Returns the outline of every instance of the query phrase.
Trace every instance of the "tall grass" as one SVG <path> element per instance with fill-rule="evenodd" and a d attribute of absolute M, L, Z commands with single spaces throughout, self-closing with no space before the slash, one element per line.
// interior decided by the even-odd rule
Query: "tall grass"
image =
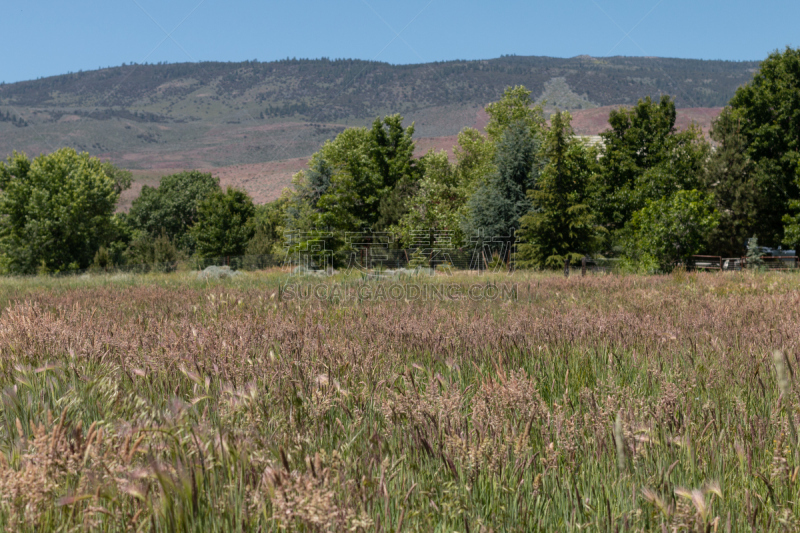
<path fill-rule="evenodd" d="M 280 297 L 278 274 L 252 275 L 222 282 L 201 282 L 184 274 L 105 278 L 14 280 L 0 287 L 0 390 L 0 524 L 8 531 L 780 531 L 798 529 L 800 318 L 800 279 L 792 275 L 704 274 L 652 277 L 625 276 L 575 277 L 518 274 L 499 280 L 517 282 L 517 300 L 489 301 L 288 301 Z M 447 282 L 471 284 L 475 279 L 455 277 Z"/>

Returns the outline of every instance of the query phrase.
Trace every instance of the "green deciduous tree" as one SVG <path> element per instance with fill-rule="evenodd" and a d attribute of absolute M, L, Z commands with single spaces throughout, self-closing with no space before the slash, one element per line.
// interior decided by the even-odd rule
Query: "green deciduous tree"
<path fill-rule="evenodd" d="M 458 135 L 458 143 L 454 148 L 454 154 L 456 158 L 456 171 L 459 176 L 459 180 L 467 189 L 469 194 L 473 193 L 481 184 L 485 183 L 487 177 L 495 170 L 494 161 L 495 143 L 490 140 L 474 128 L 465 128 Z"/>
<path fill-rule="evenodd" d="M 361 231 L 368 229 L 383 230 L 398 222 L 408 208 L 408 200 L 414 195 L 421 172 L 413 156 L 414 146 L 413 140 L 414 126 L 402 128 L 403 117 L 398 114 L 375 120 L 371 128 L 349 128 L 324 144 L 311 158 L 308 169 L 296 175 L 293 179 L 295 190 L 287 195 L 286 226 L 289 231 L 310 231 L 315 228 L 329 229 L 339 233 Z"/>
<path fill-rule="evenodd" d="M 245 254 L 249 256 L 256 256 L 281 253 L 284 236 L 284 231 L 286 200 L 282 198 L 266 204 L 256 206 L 252 220 L 254 231 L 253 236 L 248 243 Z"/>
<path fill-rule="evenodd" d="M 448 160 L 447 153 L 443 151 L 437 152 L 431 151 L 422 158 L 422 166 L 425 171 L 417 192 L 410 200 L 408 211 L 393 230 L 399 237 L 400 244 L 407 247 L 418 241 L 418 237 L 423 234 L 429 234 L 431 246 L 435 245 L 437 240 L 446 238 L 448 243 L 453 246 L 460 246 L 464 244 L 464 237 L 460 226 L 467 197 L 467 191 L 454 167 Z"/>
<path fill-rule="evenodd" d="M 332 140 L 325 143 L 318 153 L 331 167 L 333 171 L 330 188 L 322 195 L 317 203 L 319 214 L 318 225 L 340 231 L 359 231 L 374 224 L 377 220 L 379 213 L 378 208 L 383 190 L 381 178 L 374 168 L 371 156 L 371 132 L 365 128 L 348 128 Z"/>
<path fill-rule="evenodd" d="M 595 209 L 599 214 L 601 223 L 611 232 L 619 230 L 630 220 L 632 213 L 644 207 L 649 200 L 657 200 L 678 190 L 694 189 L 700 187 L 704 164 L 709 150 L 698 128 L 692 128 L 683 132 L 675 132 L 676 111 L 674 101 L 664 95 L 659 102 L 655 102 L 649 97 L 639 101 L 637 105 L 630 109 L 621 108 L 610 113 L 609 122 L 611 129 L 601 134 L 605 145 L 601 161 L 601 178 L 595 200 Z"/>
<path fill-rule="evenodd" d="M 53 272 L 89 267 L 100 246 L 108 243 L 115 233 L 112 218 L 118 197 L 113 180 L 105 174 L 102 163 L 97 159 L 69 148 L 64 148 L 47 155 L 42 155 L 30 161 L 24 154 L 14 153 L 6 163 L 0 163 L 0 251 L 3 268 L 13 273 L 32 273 L 40 269 Z"/>
<path fill-rule="evenodd" d="M 115 190 L 118 194 L 130 188 L 132 183 L 132 172 L 128 170 L 119 168 L 110 162 L 107 161 L 102 163 L 102 167 L 107 176 L 111 178 L 115 185 Z"/>
<path fill-rule="evenodd" d="M 181 256 L 180 252 L 177 248 L 172 240 L 162 231 L 161 235 L 155 236 L 143 233 L 138 234 L 130 243 L 126 252 L 128 266 L 145 271 L 152 269 L 159 271 L 169 271 L 173 269 L 175 261 Z"/>
<path fill-rule="evenodd" d="M 248 244 L 254 233 L 253 218 L 255 214 L 255 207 L 252 200 L 246 192 L 229 187 L 225 192 L 219 191 L 213 192 L 200 202 L 197 208 L 197 219 L 190 231 L 196 243 L 197 255 L 209 258 L 244 255 Z"/>
<path fill-rule="evenodd" d="M 718 225 L 718 216 L 715 210 L 713 197 L 697 190 L 681 190 L 658 200 L 650 200 L 644 208 L 634 213 L 630 222 L 623 232 L 623 243 L 626 259 L 646 268 L 670 271 L 675 261 L 687 262 L 692 256 L 702 251 L 707 241 L 707 235 Z"/>
<path fill-rule="evenodd" d="M 744 140 L 746 154 L 758 167 L 758 172 L 765 177 L 760 183 L 765 203 L 758 206 L 757 223 L 754 231 L 762 244 L 775 247 L 784 240 L 783 217 L 790 209 L 790 200 L 797 199 L 800 194 L 800 117 L 800 49 L 787 48 L 784 52 L 775 52 L 762 62 L 752 81 L 738 89 L 730 103 L 731 114 Z M 797 241 L 790 237 L 791 244 L 796 245 Z"/>
<path fill-rule="evenodd" d="M 204 173 L 197 171 L 189 171 L 165 176 L 156 188 L 144 186 L 139 197 L 133 202 L 127 218 L 130 225 L 135 229 L 148 235 L 154 239 L 164 233 L 178 248 L 187 253 L 194 252 L 194 241 L 189 231 L 198 218 L 198 205 L 211 194 L 220 191 L 219 181 L 209 173 Z"/>
<path fill-rule="evenodd" d="M 711 137 L 718 143 L 716 149 L 710 156 L 704 176 L 706 190 L 713 192 L 720 224 L 708 234 L 708 252 L 727 257 L 737 257 L 742 255 L 747 240 L 759 226 L 759 214 L 769 202 L 769 177 L 764 174 L 747 153 L 747 141 L 741 133 L 739 123 L 730 109 L 725 109 L 716 120 L 711 131 Z"/>
<path fill-rule="evenodd" d="M 489 116 L 489 121 L 485 128 L 490 141 L 499 142 L 505 130 L 514 124 L 521 123 L 527 128 L 532 136 L 539 135 L 545 123 L 542 107 L 534 104 L 531 98 L 531 92 L 523 86 L 516 86 L 507 88 L 499 101 L 490 104 L 485 108 Z"/>
<path fill-rule="evenodd" d="M 597 167 L 595 150 L 586 146 L 583 142 L 575 137 L 571 125 L 571 115 L 564 112 L 553 115 L 542 151 L 543 157 L 547 162 L 533 189 L 528 192 L 532 207 L 531 211 L 522 217 L 520 234 L 524 241 L 519 247 L 521 263 L 540 268 L 557 268 L 563 266 L 566 259 L 573 263 L 578 262 L 586 255 L 592 252 L 596 244 L 598 231 L 596 220 L 589 203 L 589 197 Z"/>

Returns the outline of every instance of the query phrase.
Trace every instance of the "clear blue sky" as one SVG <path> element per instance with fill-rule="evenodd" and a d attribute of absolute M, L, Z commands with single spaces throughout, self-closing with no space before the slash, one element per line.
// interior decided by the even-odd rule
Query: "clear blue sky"
<path fill-rule="evenodd" d="M 22 0 L 4 6 L 3 52 L 0 56 L 0 80 L 10 82 L 133 62 L 233 61 L 323 57 L 373 59 L 397 64 L 456 59 L 486 59 L 506 54 L 569 57 L 584 54 L 595 56 L 623 55 L 742 60 L 757 60 L 787 45 L 800 46 L 800 1 L 686 0 L 562 0 L 515 2 L 510 1 L 480 2 L 469 0 L 286 0 L 278 1 L 166 0 Z"/>

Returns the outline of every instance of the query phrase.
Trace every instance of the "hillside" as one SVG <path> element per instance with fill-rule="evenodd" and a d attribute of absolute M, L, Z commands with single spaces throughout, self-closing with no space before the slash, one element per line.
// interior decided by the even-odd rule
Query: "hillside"
<path fill-rule="evenodd" d="M 276 171 L 267 163 L 308 157 L 325 141 L 349 125 L 366 125 L 377 116 L 398 111 L 415 124 L 421 146 L 441 146 L 465 126 L 482 126 L 484 105 L 499 98 L 506 86 L 525 84 L 550 111 L 556 108 L 576 110 L 576 130 L 588 134 L 603 130 L 609 106 L 628 105 L 647 95 L 673 94 L 678 108 L 717 108 L 727 103 L 737 87 L 749 80 L 759 63 L 627 57 L 597 58 L 582 56 L 568 59 L 508 56 L 484 61 L 459 61 L 397 66 L 384 63 L 353 60 L 288 60 L 273 62 L 149 64 L 123 66 L 0 85 L 0 157 L 17 150 L 33 155 L 67 145 L 113 161 L 129 169 L 161 171 L 183 168 L 214 168 L 237 184 L 237 167 L 262 199 L 272 197 L 282 185 L 262 182 L 277 174 L 284 184 L 290 163 Z"/>

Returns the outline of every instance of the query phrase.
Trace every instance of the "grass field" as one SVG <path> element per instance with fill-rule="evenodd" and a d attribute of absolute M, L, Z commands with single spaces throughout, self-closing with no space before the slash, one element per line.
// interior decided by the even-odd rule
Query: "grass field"
<path fill-rule="evenodd" d="M 286 299 L 282 274 L 273 271 L 208 283 L 188 274 L 15 279 L 0 283 L 0 524 L 8 531 L 791 531 L 800 529 L 798 498 L 800 399 L 800 279 L 792 274 L 679 274 L 647 277 L 609 275 L 581 277 L 518 273 L 511 277 L 482 278 L 462 276 L 413 281 L 422 284 L 515 284 L 514 299 Z M 344 293 L 357 293 L 359 280 L 345 282 Z"/>

